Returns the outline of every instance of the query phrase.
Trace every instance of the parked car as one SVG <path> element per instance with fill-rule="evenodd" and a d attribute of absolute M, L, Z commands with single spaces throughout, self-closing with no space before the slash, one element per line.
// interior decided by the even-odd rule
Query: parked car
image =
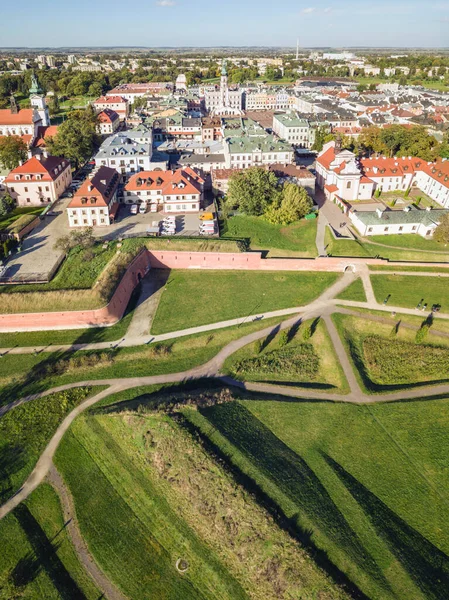
<path fill-rule="evenodd" d="M 130 209 L 130 213 L 133 215 L 136 215 L 138 212 L 138 206 L 137 204 L 133 204 Z"/>
<path fill-rule="evenodd" d="M 140 204 L 139 211 L 140 214 L 145 214 L 147 210 L 147 205 L 145 201 L 144 203 Z"/>

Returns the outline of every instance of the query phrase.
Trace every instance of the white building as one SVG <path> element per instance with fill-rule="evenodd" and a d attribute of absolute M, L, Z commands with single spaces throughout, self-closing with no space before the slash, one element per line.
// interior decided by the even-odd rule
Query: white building
<path fill-rule="evenodd" d="M 120 120 L 119 116 L 115 111 L 108 109 L 103 109 L 97 116 L 98 121 L 97 130 L 100 135 L 109 135 L 113 133 L 118 129 L 120 124 Z"/>
<path fill-rule="evenodd" d="M 206 90 L 205 95 L 205 106 L 212 116 L 241 115 L 243 114 L 243 91 L 239 89 L 234 90 L 230 90 L 228 86 L 228 80 L 226 68 L 226 64 L 224 61 L 221 73 L 220 89 Z"/>

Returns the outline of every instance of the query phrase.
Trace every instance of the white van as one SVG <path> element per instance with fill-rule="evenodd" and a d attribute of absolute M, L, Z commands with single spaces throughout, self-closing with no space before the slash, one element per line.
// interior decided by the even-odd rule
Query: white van
<path fill-rule="evenodd" d="M 130 213 L 133 215 L 136 215 L 138 212 L 138 206 L 137 204 L 133 204 L 130 209 Z"/>
<path fill-rule="evenodd" d="M 144 203 L 140 204 L 139 211 L 140 214 L 145 214 L 147 210 L 147 205 L 144 201 Z"/>

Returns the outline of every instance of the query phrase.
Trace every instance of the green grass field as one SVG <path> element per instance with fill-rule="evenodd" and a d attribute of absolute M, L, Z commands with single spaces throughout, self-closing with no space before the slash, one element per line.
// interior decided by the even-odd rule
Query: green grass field
<path fill-rule="evenodd" d="M 380 265 L 368 265 L 368 269 L 371 271 L 393 271 L 416 272 L 444 273 L 449 274 L 449 263 L 447 263 L 447 266 L 437 266 L 439 267 L 431 266 L 427 267 L 417 266 L 404 266 Z"/>
<path fill-rule="evenodd" d="M 430 384 L 448 381 L 449 365 L 449 341 L 447 337 L 435 335 L 428 335 L 422 344 L 415 341 L 417 330 L 401 327 L 402 320 L 399 314 L 389 323 L 376 322 L 357 316 L 336 313 L 332 317 L 353 363 L 354 370 L 361 386 L 368 393 L 390 392 L 398 389 L 412 387 L 418 384 Z"/>
<path fill-rule="evenodd" d="M 247 477 L 246 483 L 257 496 L 268 496 L 298 536 L 311 541 L 370 598 L 377 600 L 404 598 L 412 600 L 444 599 L 449 585 L 449 538 L 446 523 L 449 516 L 447 465 L 449 445 L 449 400 L 356 406 L 302 401 L 296 402 L 273 402 L 266 399 L 219 405 L 195 411 L 185 407 L 183 414 L 220 450 L 223 457 Z"/>
<path fill-rule="evenodd" d="M 0 230 L 4 230 L 10 226 L 21 217 L 24 215 L 38 215 L 44 210 L 40 207 L 17 207 L 7 215 L 4 217 L 0 218 Z"/>
<path fill-rule="evenodd" d="M 325 234 L 325 241 L 326 251 L 328 255 L 332 256 L 355 257 L 370 257 L 371 255 L 368 249 L 365 248 L 361 243 L 356 240 L 346 239 L 335 239 L 327 226 Z"/>
<path fill-rule="evenodd" d="M 336 297 L 338 299 L 354 301 L 363 302 L 367 301 L 362 281 L 360 277 L 359 277 L 352 283 Z"/>
<path fill-rule="evenodd" d="M 315 242 L 317 227 L 317 219 L 311 220 L 304 219 L 299 222 L 288 226 L 274 225 L 267 222 L 260 217 L 240 216 L 234 216 L 226 219 L 222 234 L 222 239 L 231 238 L 249 238 L 251 250 L 261 250 L 268 251 L 268 256 L 284 256 L 317 257 L 317 250 Z"/>
<path fill-rule="evenodd" d="M 100 592 L 94 585 L 80 564 L 65 530 L 63 516 L 59 500 L 53 488 L 48 484 L 41 484 L 27 500 L 19 505 L 15 510 L 0 521 L 0 538 L 2 542 L 2 550 L 0 554 L 0 598 L 7 600 L 23 599 L 28 600 L 46 599 L 44 600 L 75 599 L 97 600 L 100 596 Z"/>
<path fill-rule="evenodd" d="M 370 277 L 374 293 L 377 301 L 381 303 L 390 295 L 388 305 L 410 308 L 415 308 L 419 302 L 426 303 L 429 312 L 433 304 L 441 304 L 441 312 L 447 312 L 449 308 L 447 297 L 449 286 L 449 279 L 432 276 L 392 275 L 378 275 L 371 274 Z"/>
<path fill-rule="evenodd" d="M 397 248 L 404 248 L 414 250 L 421 250 L 446 253 L 449 256 L 449 244 L 445 244 L 429 239 L 424 238 L 420 235 L 408 234 L 397 234 L 399 235 L 370 236 L 364 239 L 364 243 L 376 243 Z M 444 255 L 442 255 L 441 260 L 445 260 Z M 425 257 L 423 254 L 423 259 L 425 262 Z"/>
<path fill-rule="evenodd" d="M 183 429 L 166 415 L 140 412 L 122 415 L 99 415 L 79 418 L 57 451 L 56 463 L 73 495 L 80 527 L 89 548 L 99 565 L 130 599 L 150 598 L 211 599 L 278 598 L 281 590 L 288 597 L 318 597 L 331 600 L 346 597 L 314 564 L 308 555 L 269 519 L 267 515 L 221 466 L 210 458 L 205 450 Z M 180 558 L 188 562 L 188 571 L 181 576 L 176 570 L 176 561 Z"/>
<path fill-rule="evenodd" d="M 97 379 L 165 374 L 185 371 L 202 364 L 214 357 L 227 343 L 246 334 L 279 323 L 280 317 L 261 320 L 197 335 L 183 337 L 157 344 L 131 347 L 120 347 L 97 351 L 89 351 L 43 352 L 36 354 L 3 355 L 0 362 L 0 405 L 10 402 L 12 398 L 38 392 L 67 383 Z"/>
<path fill-rule="evenodd" d="M 296 387 L 311 388 L 325 392 L 346 393 L 350 390 L 332 344 L 324 321 L 307 320 L 298 328 L 294 326 L 284 334 L 283 332 L 268 336 L 262 343 L 261 349 L 253 344 L 249 344 L 229 357 L 225 362 L 223 371 L 237 379 L 248 381 L 263 381 L 274 384 L 279 383 Z M 310 328 L 314 331 L 310 338 L 304 339 L 304 332 Z M 288 343 L 282 346 L 286 334 Z"/>
<path fill-rule="evenodd" d="M 98 392 L 102 388 L 77 388 L 54 394 L 26 403 L 11 410 L 0 419 L 0 497 L 5 499 L 10 497 L 19 489 L 34 467 L 39 457 L 64 417 L 76 406 L 94 392 Z"/>
<path fill-rule="evenodd" d="M 0 333 L 0 347 L 4 348 L 34 346 L 47 346 L 56 345 L 94 343 L 120 340 L 126 333 L 133 317 L 134 311 L 140 291 L 140 287 L 137 287 L 129 302 L 125 313 L 121 320 L 114 325 L 107 327 L 93 327 L 85 329 L 57 330 L 53 330 L 28 332 Z"/>
<path fill-rule="evenodd" d="M 236 271 L 214 271 L 172 270 L 162 295 L 153 323 L 152 333 L 158 334 L 264 312 L 308 304 L 322 293 L 328 287 L 335 282 L 338 276 L 332 273 L 311 273 Z"/>

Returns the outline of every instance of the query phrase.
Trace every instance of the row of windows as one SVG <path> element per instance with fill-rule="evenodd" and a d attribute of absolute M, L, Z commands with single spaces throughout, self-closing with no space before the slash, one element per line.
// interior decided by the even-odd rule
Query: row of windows
<path fill-rule="evenodd" d="M 79 223 L 80 222 L 76 219 L 72 221 L 74 225 L 78 225 Z M 89 224 L 88 223 L 88 219 L 83 219 L 82 223 L 85 225 Z M 100 223 L 104 224 L 106 222 L 104 218 L 101 218 L 100 221 Z"/>

